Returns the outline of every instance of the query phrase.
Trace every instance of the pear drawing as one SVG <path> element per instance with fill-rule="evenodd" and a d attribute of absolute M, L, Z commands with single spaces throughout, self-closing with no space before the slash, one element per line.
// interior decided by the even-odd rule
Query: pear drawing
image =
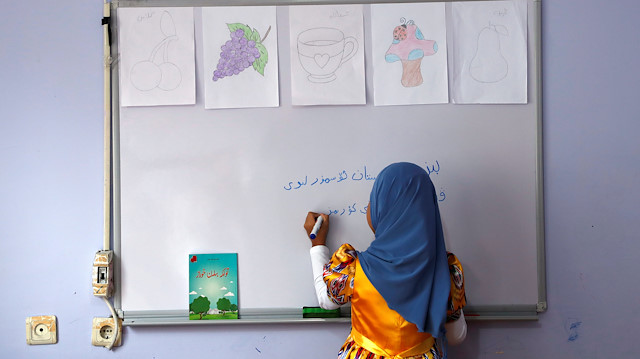
<path fill-rule="evenodd" d="M 494 25 L 490 24 L 481 30 L 478 36 L 476 53 L 470 63 L 469 68 L 470 76 L 475 80 L 482 83 L 495 83 L 501 81 L 507 76 L 509 68 L 508 63 L 501 51 L 500 40 L 500 36 L 508 36 L 508 31 L 506 27 L 502 25 Z"/>

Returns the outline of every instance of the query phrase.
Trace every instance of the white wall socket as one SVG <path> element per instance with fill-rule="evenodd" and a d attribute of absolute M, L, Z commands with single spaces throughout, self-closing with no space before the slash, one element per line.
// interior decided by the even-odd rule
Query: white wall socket
<path fill-rule="evenodd" d="M 102 346 L 106 347 L 111 345 L 112 341 L 115 334 L 115 326 L 113 318 L 106 318 L 94 317 L 93 321 L 92 332 L 92 345 L 97 346 Z M 122 330 L 122 320 L 118 317 L 118 336 L 116 341 L 113 346 L 121 346 Z"/>
<path fill-rule="evenodd" d="M 52 315 L 48 316 L 35 316 L 26 318 L 26 340 L 28 345 L 53 344 L 57 344 L 57 332 L 56 317 Z"/>

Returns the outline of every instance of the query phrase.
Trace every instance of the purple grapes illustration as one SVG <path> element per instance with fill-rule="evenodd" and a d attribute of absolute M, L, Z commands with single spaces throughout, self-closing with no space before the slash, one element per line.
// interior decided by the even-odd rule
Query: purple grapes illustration
<path fill-rule="evenodd" d="M 221 47 L 220 59 L 213 73 L 213 81 L 217 81 L 223 78 L 239 74 L 247 68 L 251 66 L 260 74 L 264 76 L 264 69 L 268 61 L 268 53 L 266 48 L 263 44 L 271 29 L 270 26 L 262 39 L 256 29 L 252 29 L 247 25 L 239 23 L 227 24 L 229 29 L 231 39 L 225 42 Z"/>

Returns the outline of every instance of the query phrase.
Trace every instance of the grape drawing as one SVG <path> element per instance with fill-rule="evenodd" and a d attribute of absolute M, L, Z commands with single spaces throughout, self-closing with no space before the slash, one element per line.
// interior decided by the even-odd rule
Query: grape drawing
<path fill-rule="evenodd" d="M 270 32 L 271 26 L 267 30 L 265 35 L 262 39 L 256 29 L 252 29 L 247 25 L 238 23 L 227 24 L 230 32 L 230 40 L 226 41 L 221 47 L 220 59 L 213 73 L 213 81 L 217 81 L 223 78 L 239 74 L 247 68 L 251 66 L 260 74 L 264 76 L 264 69 L 268 61 L 268 55 L 266 47 L 262 44 Z"/>

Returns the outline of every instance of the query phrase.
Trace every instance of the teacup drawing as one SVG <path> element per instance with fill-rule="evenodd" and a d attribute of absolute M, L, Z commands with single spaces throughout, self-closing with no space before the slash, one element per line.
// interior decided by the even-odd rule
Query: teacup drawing
<path fill-rule="evenodd" d="M 301 65 L 309 75 L 307 80 L 317 83 L 325 83 L 330 82 L 336 79 L 335 73 L 340 66 L 356 54 L 358 47 L 358 43 L 356 39 L 352 37 L 345 37 L 343 32 L 334 28 L 313 28 L 299 33 L 297 40 L 298 53 Z"/>

